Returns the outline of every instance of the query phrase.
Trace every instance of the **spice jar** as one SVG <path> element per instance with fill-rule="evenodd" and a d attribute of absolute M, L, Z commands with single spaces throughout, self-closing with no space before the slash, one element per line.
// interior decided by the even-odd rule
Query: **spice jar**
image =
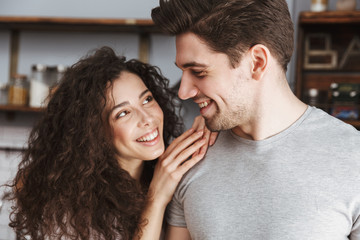
<path fill-rule="evenodd" d="M 317 12 L 326 11 L 328 7 L 328 0 L 311 0 L 311 11 Z"/>
<path fill-rule="evenodd" d="M 47 70 L 47 66 L 42 64 L 37 64 L 32 66 L 32 71 L 30 83 L 30 98 L 29 105 L 32 107 L 43 107 L 46 105 L 46 101 L 49 94 L 50 81 L 51 81 L 48 76 Z"/>
<path fill-rule="evenodd" d="M 336 4 L 336 10 L 345 11 L 352 11 L 356 10 L 356 0 L 338 0 Z"/>
<path fill-rule="evenodd" d="M 50 92 L 51 95 L 54 94 L 67 68 L 66 66 L 60 64 L 56 66 L 56 75 L 54 77 L 53 83 L 51 87 Z"/>
<path fill-rule="evenodd" d="M 8 83 L 4 83 L 0 84 L 0 105 L 7 105 L 8 101 Z"/>
<path fill-rule="evenodd" d="M 28 99 L 29 93 L 28 88 L 29 90 L 29 84 L 27 80 L 27 75 L 15 74 L 11 79 L 9 84 L 8 103 L 9 105 L 26 106 L 28 103 Z"/>

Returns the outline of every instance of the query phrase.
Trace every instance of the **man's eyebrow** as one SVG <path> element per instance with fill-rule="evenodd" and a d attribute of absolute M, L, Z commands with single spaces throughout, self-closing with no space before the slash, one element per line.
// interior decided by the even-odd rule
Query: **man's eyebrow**
<path fill-rule="evenodd" d="M 207 67 L 207 65 L 205 64 L 199 63 L 194 61 L 192 62 L 186 63 L 181 66 L 178 66 L 176 62 L 175 63 L 176 66 L 181 69 L 183 68 L 183 69 L 191 67 Z"/>
<path fill-rule="evenodd" d="M 117 108 L 119 108 L 125 106 L 129 104 L 129 101 L 125 101 L 116 105 L 111 109 L 110 113 L 112 112 Z M 149 89 L 148 89 L 144 90 L 144 91 L 140 93 L 139 98 L 139 99 L 143 97 L 145 94 L 149 92 Z"/>

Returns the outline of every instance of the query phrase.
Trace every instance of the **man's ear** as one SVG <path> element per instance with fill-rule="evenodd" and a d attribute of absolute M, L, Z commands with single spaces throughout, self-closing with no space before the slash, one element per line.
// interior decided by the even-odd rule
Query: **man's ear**
<path fill-rule="evenodd" d="M 251 74 L 252 72 L 252 78 L 256 80 L 260 80 L 263 76 L 266 69 L 268 65 L 268 61 L 270 56 L 270 52 L 268 48 L 262 44 L 258 44 L 253 46 L 250 50 L 252 65 Z"/>

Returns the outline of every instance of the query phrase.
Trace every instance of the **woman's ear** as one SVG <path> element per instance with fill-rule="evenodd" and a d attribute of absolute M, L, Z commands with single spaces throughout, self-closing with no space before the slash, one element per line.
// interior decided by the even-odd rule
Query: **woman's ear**
<path fill-rule="evenodd" d="M 266 69 L 268 65 L 268 61 L 269 59 L 270 53 L 269 49 L 265 46 L 261 44 L 258 44 L 253 46 L 250 50 L 252 65 L 251 74 L 252 72 L 252 78 L 256 80 L 260 80 L 263 76 Z"/>

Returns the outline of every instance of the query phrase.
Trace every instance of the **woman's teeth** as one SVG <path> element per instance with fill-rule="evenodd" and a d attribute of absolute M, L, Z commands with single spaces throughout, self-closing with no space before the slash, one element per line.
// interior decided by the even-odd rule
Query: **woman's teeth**
<path fill-rule="evenodd" d="M 208 106 L 208 102 L 202 102 L 204 103 L 200 103 L 199 106 L 200 108 L 204 108 L 204 107 Z"/>
<path fill-rule="evenodd" d="M 138 139 L 137 140 L 137 141 L 142 142 L 151 141 L 155 139 L 158 135 L 159 134 L 157 129 L 156 131 L 155 129 L 155 131 L 145 136 Z"/>

